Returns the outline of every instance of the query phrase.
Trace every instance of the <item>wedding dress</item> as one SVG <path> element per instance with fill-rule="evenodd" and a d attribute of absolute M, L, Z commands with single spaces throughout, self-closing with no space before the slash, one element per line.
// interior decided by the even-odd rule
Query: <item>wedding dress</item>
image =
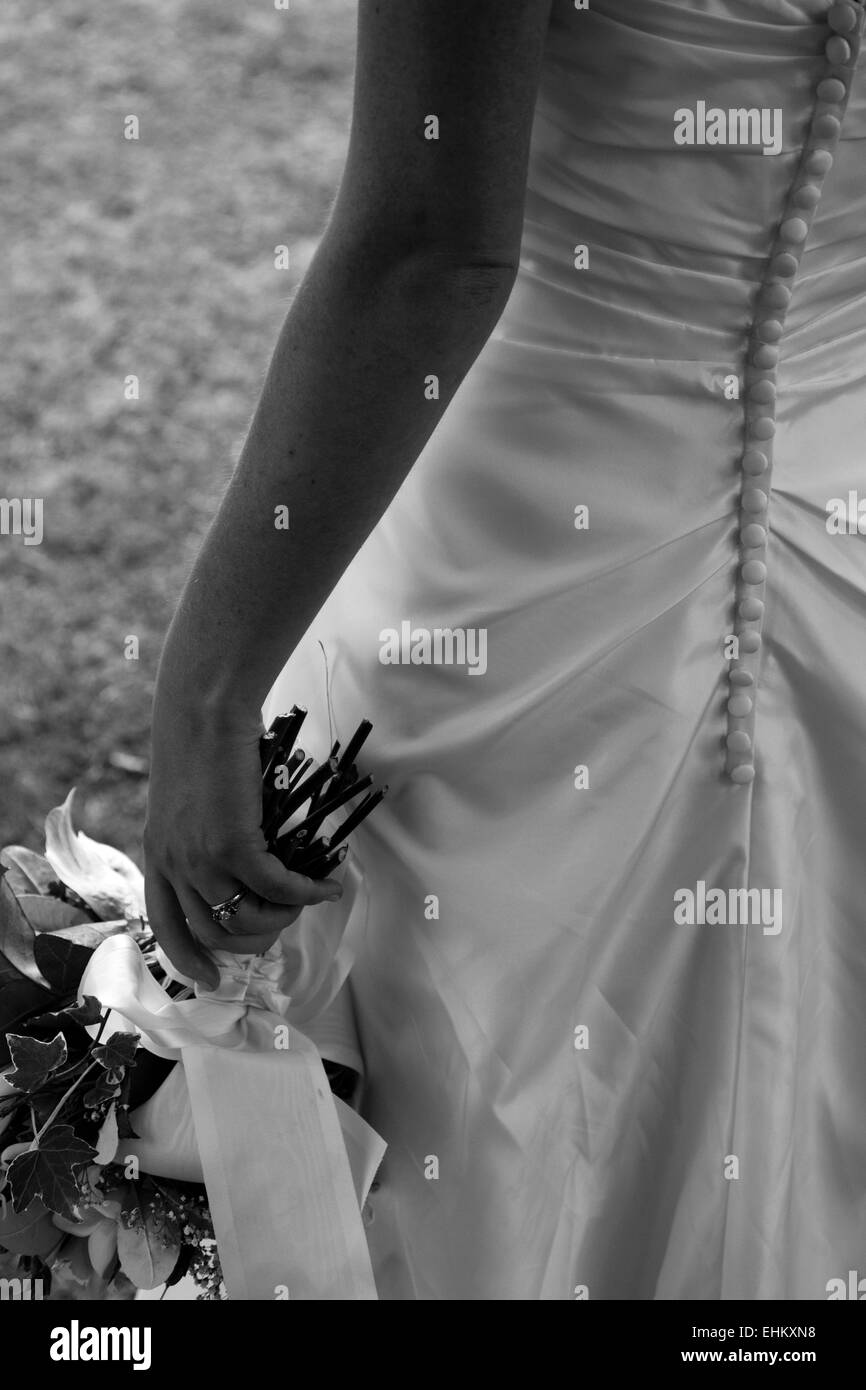
<path fill-rule="evenodd" d="M 858 525 L 858 486 L 866 496 L 866 73 L 858 66 L 862 5 L 792 0 L 555 0 L 537 105 L 520 272 L 505 313 L 407 481 L 289 661 L 266 704 L 267 719 L 296 702 L 310 707 L 304 747 L 324 757 L 332 735 L 345 738 L 364 714 L 375 724 L 362 761 L 391 792 L 353 841 L 369 899 L 365 936 L 351 979 L 367 1073 L 364 1114 L 388 1143 L 367 1231 L 381 1299 L 821 1299 L 853 1270 L 866 1276 L 866 542 Z"/>

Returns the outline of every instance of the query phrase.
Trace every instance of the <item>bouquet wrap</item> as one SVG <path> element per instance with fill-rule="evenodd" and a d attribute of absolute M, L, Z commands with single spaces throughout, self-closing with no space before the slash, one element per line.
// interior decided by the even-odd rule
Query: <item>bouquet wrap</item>
<path fill-rule="evenodd" d="M 263 958 L 215 953 L 221 980 L 213 992 L 195 984 L 195 997 L 173 1000 L 149 972 L 136 943 L 124 934 L 107 938 L 94 953 L 81 980 L 80 995 L 94 995 L 118 1016 L 110 1025 L 137 1030 L 142 1046 L 159 1056 L 180 1061 L 153 1097 L 130 1116 L 138 1138 L 122 1140 L 115 1161 L 135 1155 L 144 1172 L 206 1183 L 226 1288 L 231 1299 L 376 1300 L 361 1210 L 386 1145 L 355 1111 L 331 1093 L 322 1058 L 363 1070 L 346 980 L 366 925 L 367 902 L 363 876 L 351 858 L 344 864 L 344 898 L 303 912 Z M 164 957 L 161 962 L 168 976 L 183 980 Z"/>

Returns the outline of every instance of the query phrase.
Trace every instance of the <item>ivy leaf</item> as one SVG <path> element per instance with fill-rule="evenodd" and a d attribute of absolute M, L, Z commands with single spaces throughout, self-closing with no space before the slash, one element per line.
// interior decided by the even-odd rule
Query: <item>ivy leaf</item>
<path fill-rule="evenodd" d="M 98 1062 L 110 1073 L 122 1074 L 126 1067 L 135 1066 L 135 1055 L 138 1045 L 138 1034 L 129 1032 L 116 1032 L 104 1043 L 94 1047 L 92 1053 L 93 1059 Z"/>
<path fill-rule="evenodd" d="M 67 996 L 76 992 L 82 976 L 93 953 L 91 949 L 74 943 L 52 933 L 37 935 L 33 948 L 36 964 L 51 987 L 60 994 Z"/>
<path fill-rule="evenodd" d="M 30 1016 L 43 1010 L 46 1004 L 62 1002 L 59 998 L 44 988 L 21 976 L 0 955 L 0 1069 L 11 1060 L 5 1036 L 17 1027 L 23 1027 Z"/>
<path fill-rule="evenodd" d="M 101 1007 L 93 995 L 82 1005 L 73 1005 L 55 1012 L 48 1012 L 29 1017 L 20 1029 L 26 1036 L 36 1038 L 44 1042 L 51 1041 L 59 1031 L 66 1039 L 70 1062 L 77 1062 L 89 1053 L 93 1041 L 86 1028 L 99 1022 L 101 1017 Z"/>
<path fill-rule="evenodd" d="M 111 1079 L 109 1074 L 105 1074 L 102 1078 L 95 1083 L 83 1096 L 83 1104 L 87 1110 L 97 1110 L 108 1101 L 116 1099 L 120 1094 L 120 1084 L 116 1081 Z"/>
<path fill-rule="evenodd" d="M 90 995 L 84 995 L 80 1003 L 69 1007 L 66 1011 L 69 1015 L 83 1026 L 90 1026 L 100 1022 L 102 1015 L 102 1006 L 96 996 Z"/>
<path fill-rule="evenodd" d="M 49 1042 L 43 1042 L 29 1036 L 10 1034 L 7 1039 L 15 1070 L 7 1074 L 5 1079 L 20 1092 L 29 1093 L 40 1089 L 53 1072 L 59 1069 L 67 1059 L 67 1044 L 62 1032 L 58 1032 Z"/>
<path fill-rule="evenodd" d="M 57 1125 L 50 1129 L 40 1142 L 37 1149 L 19 1155 L 12 1160 L 7 1175 L 13 1198 L 13 1206 L 16 1213 L 24 1211 L 37 1197 L 52 1211 L 69 1219 L 76 1219 L 76 1207 L 81 1197 L 81 1189 L 77 1171 L 94 1161 L 96 1151 L 77 1136 L 70 1125 Z"/>

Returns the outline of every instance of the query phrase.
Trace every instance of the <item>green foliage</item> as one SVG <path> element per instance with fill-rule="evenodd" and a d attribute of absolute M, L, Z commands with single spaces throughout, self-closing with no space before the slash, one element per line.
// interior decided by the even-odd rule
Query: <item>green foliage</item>
<path fill-rule="evenodd" d="M 67 1060 L 67 1044 L 61 1031 L 50 1042 L 43 1042 L 27 1036 L 9 1034 L 7 1039 L 14 1068 L 5 1079 L 20 1092 L 32 1093 L 40 1089 L 52 1073 L 59 1069 Z"/>
<path fill-rule="evenodd" d="M 34 1200 L 40 1199 L 49 1210 L 62 1216 L 75 1218 L 81 1197 L 81 1170 L 95 1158 L 95 1149 L 77 1136 L 71 1125 L 58 1125 L 50 1129 L 33 1150 L 19 1155 L 12 1160 L 8 1170 L 8 1180 L 13 1196 L 13 1205 L 16 1212 L 24 1211 Z"/>

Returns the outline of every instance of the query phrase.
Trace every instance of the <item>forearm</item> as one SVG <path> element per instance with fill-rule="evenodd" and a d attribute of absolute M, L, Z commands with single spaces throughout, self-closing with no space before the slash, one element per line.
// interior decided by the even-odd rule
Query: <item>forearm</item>
<path fill-rule="evenodd" d="M 241 458 L 185 589 L 166 642 L 162 678 L 173 696 L 249 711 L 257 709 L 291 651 L 404 480 L 501 313 L 512 284 L 508 269 L 430 253 L 388 259 L 327 234 L 285 321 Z M 439 399 L 425 398 L 425 378 L 437 376 Z M 280 508 L 288 508 L 288 530 L 276 524 Z"/>

